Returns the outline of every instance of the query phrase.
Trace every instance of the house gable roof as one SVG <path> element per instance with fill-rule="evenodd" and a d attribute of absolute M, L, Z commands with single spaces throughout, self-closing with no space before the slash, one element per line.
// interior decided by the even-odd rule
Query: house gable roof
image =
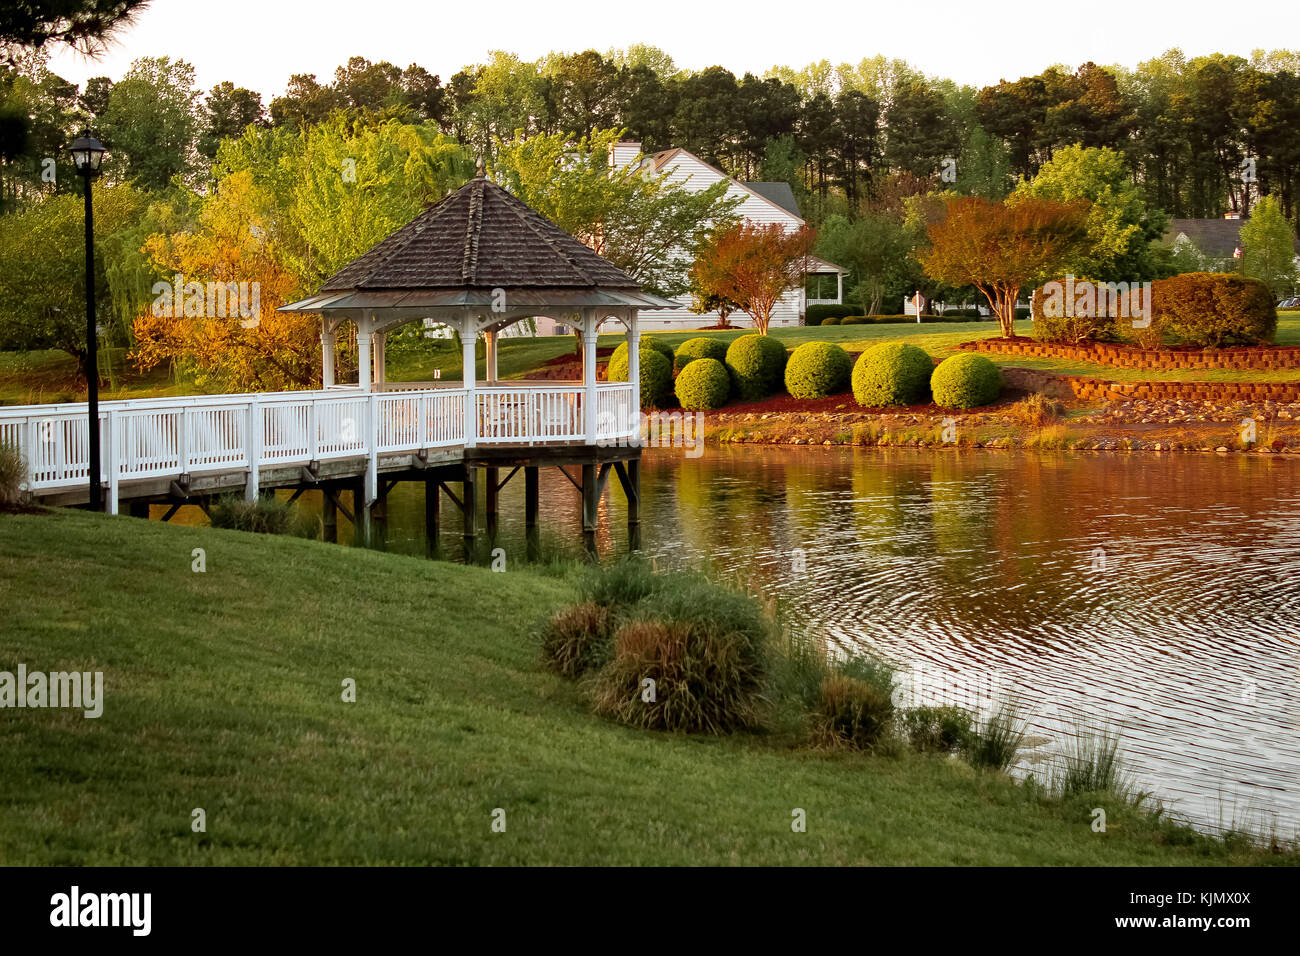
<path fill-rule="evenodd" d="M 679 147 L 658 152 L 644 162 L 653 172 L 662 173 L 674 162 L 686 157 L 713 172 L 721 179 L 728 181 L 742 190 L 799 220 L 801 225 L 805 223 L 800 213 L 791 188 L 786 183 L 744 182 L 738 180 L 692 153 Z M 756 187 L 783 187 L 789 195 L 789 206 Z M 774 194 L 780 190 L 771 190 Z"/>
<path fill-rule="evenodd" d="M 1166 237 L 1174 241 L 1180 234 L 1186 236 L 1201 253 L 1216 258 L 1231 258 L 1241 244 L 1240 231 L 1245 219 L 1172 219 Z M 1300 238 L 1294 241 L 1295 254 L 1300 255 Z"/>
<path fill-rule="evenodd" d="M 786 182 L 751 181 L 743 184 L 752 191 L 796 216 L 802 218 L 796 197 L 790 184 Z"/>

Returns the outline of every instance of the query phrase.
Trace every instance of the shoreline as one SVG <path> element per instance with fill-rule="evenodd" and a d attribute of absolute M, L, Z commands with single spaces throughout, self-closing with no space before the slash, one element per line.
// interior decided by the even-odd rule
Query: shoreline
<path fill-rule="evenodd" d="M 711 413 L 705 421 L 704 440 L 721 445 L 753 445 L 948 448 L 963 450 L 1062 450 L 1112 452 L 1245 454 L 1264 458 L 1300 456 L 1300 404 L 1284 406 L 1199 407 L 1200 403 L 1172 403 L 1176 414 L 1151 402 L 1113 402 L 1099 409 L 1066 409 L 1061 416 L 1040 422 L 1024 422 L 1007 405 L 995 410 L 952 411 L 911 409 L 894 412 L 853 410 L 843 403 L 828 411 L 785 410 Z"/>

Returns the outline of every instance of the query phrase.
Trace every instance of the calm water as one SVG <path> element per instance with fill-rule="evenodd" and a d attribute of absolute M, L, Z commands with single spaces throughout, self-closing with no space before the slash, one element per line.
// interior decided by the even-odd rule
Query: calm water
<path fill-rule="evenodd" d="M 905 670 L 905 691 L 912 700 L 980 706 L 1015 696 L 1031 720 L 1031 748 L 1020 770 L 1043 773 L 1081 723 L 1120 730 L 1127 765 L 1141 785 L 1202 826 L 1244 825 L 1294 836 L 1300 829 L 1300 467 L 1292 460 L 1209 456 L 1114 456 L 947 454 L 902 450 L 737 448 L 708 451 L 697 460 L 664 451 L 649 452 L 643 467 L 643 545 L 665 563 L 708 561 L 723 572 L 738 572 L 784 600 L 794 623 L 821 631 L 835 646 L 875 648 Z M 574 542 L 579 530 L 578 492 L 554 469 L 542 479 L 544 540 Z M 422 490 L 402 485 L 390 500 L 389 548 L 423 553 Z M 602 505 L 601 549 L 606 553 L 627 548 L 623 495 L 612 478 Z M 521 476 L 503 492 L 500 543 L 509 555 L 523 553 Z M 444 507 L 444 548 L 455 551 L 460 528 L 453 508 Z"/>

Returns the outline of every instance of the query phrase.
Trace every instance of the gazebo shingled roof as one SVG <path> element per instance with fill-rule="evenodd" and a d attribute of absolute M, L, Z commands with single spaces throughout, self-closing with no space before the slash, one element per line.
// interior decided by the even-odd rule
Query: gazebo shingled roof
<path fill-rule="evenodd" d="M 638 282 L 498 185 L 486 179 L 475 179 L 436 203 L 327 280 L 322 287 L 322 292 L 360 289 L 575 288 L 603 288 L 640 291 Z"/>
<path fill-rule="evenodd" d="M 452 309 L 492 305 L 494 289 L 505 289 L 513 305 L 546 313 L 546 307 L 568 310 L 582 307 L 654 309 L 675 307 L 673 303 L 643 291 L 636 280 L 495 183 L 480 176 L 434 204 L 325 281 L 317 294 L 282 307 L 281 311 L 350 314 L 369 309 L 414 315 L 423 309 Z"/>

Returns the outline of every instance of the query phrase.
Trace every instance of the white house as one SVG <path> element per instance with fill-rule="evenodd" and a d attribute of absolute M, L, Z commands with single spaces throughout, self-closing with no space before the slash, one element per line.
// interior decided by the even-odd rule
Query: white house
<path fill-rule="evenodd" d="M 662 151 L 651 156 L 643 156 L 640 142 L 624 141 L 613 145 L 609 158 L 611 169 L 636 165 L 648 175 L 661 175 L 694 191 L 702 191 L 720 181 L 729 182 L 728 195 L 742 199 L 736 211 L 747 221 L 758 224 L 779 223 L 792 230 L 805 225 L 792 189 L 785 182 L 740 182 L 684 149 L 679 148 Z M 840 304 L 843 294 L 843 278 L 849 271 L 813 256 L 810 260 L 808 288 L 815 294 L 809 298 L 806 287 L 790 291 L 777 302 L 771 321 L 773 327 L 803 325 L 807 304 Z M 687 330 L 715 325 L 721 317 L 716 312 L 700 314 L 690 311 L 691 297 L 687 295 L 674 300 L 680 304 L 680 308 L 647 313 L 641 320 L 642 329 Z M 730 324 L 741 327 L 752 326 L 752 321 L 741 311 L 728 316 Z M 568 331 L 550 322 L 540 320 L 538 332 Z"/>

